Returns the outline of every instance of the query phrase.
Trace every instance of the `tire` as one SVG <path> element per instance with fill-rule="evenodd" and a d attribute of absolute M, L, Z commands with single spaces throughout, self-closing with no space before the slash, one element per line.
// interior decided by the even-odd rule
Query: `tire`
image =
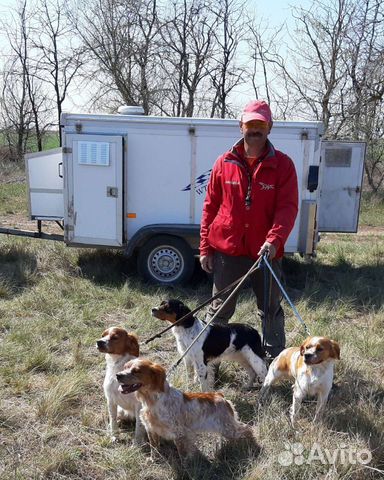
<path fill-rule="evenodd" d="M 158 283 L 170 285 L 183 284 L 187 282 L 193 274 L 195 262 L 191 247 L 182 239 L 178 237 L 165 235 L 159 235 L 152 238 L 140 248 L 137 259 L 137 267 L 139 275 L 151 283 Z"/>

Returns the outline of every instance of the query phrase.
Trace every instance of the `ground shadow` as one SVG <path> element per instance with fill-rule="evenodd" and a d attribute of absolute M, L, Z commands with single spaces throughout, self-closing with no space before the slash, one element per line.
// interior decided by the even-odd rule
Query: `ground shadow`
<path fill-rule="evenodd" d="M 166 449 L 162 448 L 162 454 L 174 472 L 176 480 L 231 480 L 234 478 L 240 478 L 244 472 L 244 465 L 249 464 L 250 461 L 255 462 L 260 454 L 261 448 L 254 439 L 239 439 L 235 441 L 222 441 L 221 444 L 214 453 L 214 458 L 209 458 L 200 450 L 190 458 L 181 461 L 175 450 L 170 448 L 170 446 Z"/>
<path fill-rule="evenodd" d="M 384 264 L 370 265 L 356 267 L 345 261 L 340 262 L 336 265 L 329 265 L 321 264 L 315 261 L 306 263 L 295 257 L 285 257 L 283 261 L 284 283 L 287 292 L 293 303 L 299 299 L 306 299 L 311 307 L 315 308 L 326 300 L 343 299 L 363 308 L 368 305 L 375 310 L 379 309 L 384 303 L 384 290 L 381 285 L 384 277 Z M 130 283 L 130 288 L 140 290 L 145 287 L 158 292 L 164 291 L 164 297 L 185 298 L 191 297 L 196 298 L 199 304 L 210 298 L 212 281 L 201 269 L 197 261 L 194 273 L 188 284 L 181 286 L 170 286 L 159 284 L 147 284 L 138 277 L 135 257 L 127 258 L 123 253 L 110 250 L 95 250 L 79 254 L 78 265 L 81 269 L 82 275 L 97 284 L 120 288 L 129 279 L 135 280 Z M 245 283 L 242 293 L 249 291 L 249 283 Z"/>
<path fill-rule="evenodd" d="M 119 288 L 126 282 L 127 278 L 136 276 L 137 274 L 136 266 L 133 258 L 128 258 L 121 251 L 107 250 L 93 250 L 89 251 L 83 251 L 79 254 L 77 263 L 83 277 L 89 279 L 94 283 L 101 286 L 105 285 L 106 286 Z"/>
<path fill-rule="evenodd" d="M 370 466 L 382 470 L 384 469 L 384 432 L 382 420 L 380 416 L 384 402 L 384 388 L 377 384 L 362 377 L 360 372 L 348 366 L 345 366 L 342 379 L 336 382 L 335 388 L 332 389 L 325 415 L 323 421 L 333 430 L 363 437 L 368 444 L 373 456 Z M 366 406 L 369 402 L 370 407 Z M 372 411 L 372 406 L 375 411 Z"/>
<path fill-rule="evenodd" d="M 334 265 L 328 265 L 317 262 L 302 262 L 292 257 L 286 257 L 283 262 L 284 278 L 288 293 L 293 299 L 301 297 L 308 300 L 310 306 L 315 307 L 326 299 L 341 299 L 352 302 L 357 306 L 365 307 L 369 305 L 375 310 L 379 310 L 384 303 L 384 290 L 382 286 L 382 280 L 384 276 L 384 263 L 373 265 L 355 266 L 346 261 L 341 261 Z"/>
<path fill-rule="evenodd" d="M 187 480 L 191 479 L 202 480 L 230 480 L 234 478 L 241 478 L 242 466 L 257 459 L 260 454 L 261 448 L 254 438 L 246 438 L 228 441 L 212 435 L 207 440 L 206 435 L 199 436 L 197 445 L 199 450 L 191 457 L 181 460 L 178 453 L 174 442 L 162 439 L 160 443 L 159 449 L 155 456 L 156 461 L 160 463 L 166 463 L 171 466 L 177 480 Z M 134 422 L 125 419 L 119 421 L 121 432 L 127 434 L 125 441 L 129 445 L 132 440 L 134 433 Z M 143 450 L 149 457 L 150 453 L 149 445 L 144 445 Z M 208 458 L 204 450 L 208 444 L 211 451 Z"/>
<path fill-rule="evenodd" d="M 37 261 L 35 255 L 24 251 L 22 248 L 12 247 L 7 249 L 7 251 L 0 251 L 0 298 L 10 299 L 23 293 L 26 288 L 36 284 L 38 280 L 37 269 Z"/>
<path fill-rule="evenodd" d="M 82 276 L 90 280 L 96 284 L 101 285 L 120 287 L 129 279 L 135 280 L 135 284 L 131 288 L 142 289 L 144 285 L 147 287 L 156 289 L 160 287 L 169 292 L 180 290 L 182 292 L 193 290 L 198 287 L 206 285 L 207 288 L 210 288 L 206 274 L 201 269 L 197 260 L 195 262 L 195 267 L 193 275 L 186 285 L 178 286 L 160 284 L 148 283 L 144 281 L 138 276 L 136 260 L 136 256 L 126 257 L 123 252 L 114 250 L 93 250 L 89 251 L 83 251 L 79 253 L 77 265 L 81 270 Z"/>

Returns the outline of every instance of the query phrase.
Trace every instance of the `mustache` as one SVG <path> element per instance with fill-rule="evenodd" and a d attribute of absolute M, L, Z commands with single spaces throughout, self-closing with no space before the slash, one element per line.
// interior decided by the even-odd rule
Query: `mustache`
<path fill-rule="evenodd" d="M 249 138 L 255 137 L 259 137 L 258 138 L 263 136 L 264 135 L 260 132 L 247 132 L 245 136 Z"/>

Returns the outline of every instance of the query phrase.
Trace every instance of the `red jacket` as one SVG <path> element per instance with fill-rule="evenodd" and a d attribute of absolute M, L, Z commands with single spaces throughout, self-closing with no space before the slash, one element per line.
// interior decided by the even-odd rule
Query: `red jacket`
<path fill-rule="evenodd" d="M 217 159 L 213 167 L 208 186 L 202 214 L 200 238 L 200 255 L 212 254 L 214 249 L 233 256 L 248 256 L 257 260 L 259 250 L 265 241 L 271 242 L 276 248 L 276 259 L 284 255 L 284 245 L 294 225 L 298 209 L 298 195 L 297 178 L 294 164 L 288 156 L 276 150 L 269 141 L 265 153 L 258 159 L 252 173 L 244 157 L 244 142 L 242 138 L 232 149 Z"/>

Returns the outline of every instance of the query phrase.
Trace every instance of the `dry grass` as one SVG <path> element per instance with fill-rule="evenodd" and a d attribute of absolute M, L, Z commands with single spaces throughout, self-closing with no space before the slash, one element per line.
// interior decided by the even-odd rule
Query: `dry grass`
<path fill-rule="evenodd" d="M 326 235 L 320 243 L 318 259 L 310 264 L 297 257 L 286 261 L 288 291 L 313 334 L 328 335 L 340 341 L 342 353 L 326 415 L 319 425 L 312 425 L 314 402 L 306 402 L 301 412 L 298 432 L 291 431 L 287 413 L 292 398 L 289 384 L 275 388 L 268 404 L 261 408 L 257 405 L 258 391 L 241 392 L 246 374 L 228 363 L 222 367 L 219 387 L 235 404 L 241 419 L 254 427 L 257 443 L 221 443 L 216 437 L 202 437 L 199 441 L 201 456 L 182 466 L 172 445 L 164 443 L 159 460 L 153 464 L 147 462 L 148 453 L 131 446 L 134 425 L 128 424 L 121 443 L 111 444 L 106 435 L 107 414 L 102 389 L 104 358 L 96 351 L 95 342 L 106 326 L 118 324 L 136 332 L 142 341 L 164 326 L 149 315 L 151 307 L 167 296 L 179 297 L 193 308 L 210 296 L 210 284 L 199 274 L 188 288 L 170 288 L 145 285 L 138 280 L 134 268 L 120 253 L 70 249 L 59 243 L 0 236 L 0 459 L 0 479 L 141 479 L 145 480 L 224 479 L 265 480 L 288 479 L 365 479 L 382 478 L 384 467 L 384 287 L 384 241 L 381 229 L 364 230 L 358 235 Z M 168 366 L 178 358 L 171 333 L 141 348 L 143 354 Z M 234 319 L 259 326 L 251 293 L 246 289 L 242 294 Z M 302 331 L 290 308 L 286 304 L 288 345 L 299 344 L 303 338 Z M 372 454 L 372 461 L 367 465 L 343 460 L 346 453 L 366 450 Z M 320 459 L 306 462 L 317 443 L 322 454 L 338 454 L 334 463 Z M 182 365 L 171 379 L 177 387 L 196 389 L 195 385 L 187 385 Z M 281 465 L 281 459 L 294 460 L 290 466 Z"/>

